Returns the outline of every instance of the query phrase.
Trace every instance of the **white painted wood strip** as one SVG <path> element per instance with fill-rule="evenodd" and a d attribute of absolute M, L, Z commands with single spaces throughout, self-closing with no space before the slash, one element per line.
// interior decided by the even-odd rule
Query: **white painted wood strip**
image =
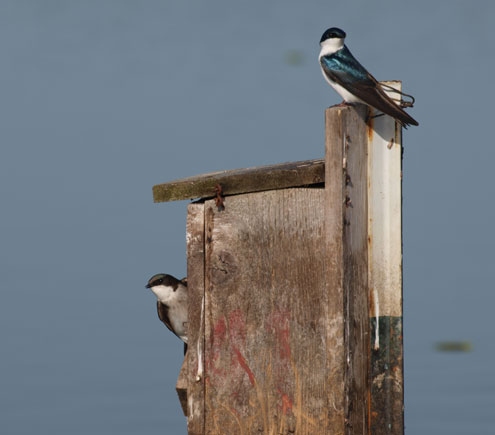
<path fill-rule="evenodd" d="M 391 116 L 383 115 L 372 119 L 372 126 L 369 130 L 368 161 L 368 186 L 369 200 L 368 204 L 369 234 L 369 253 L 370 315 L 377 319 L 382 316 L 402 316 L 402 241 L 401 204 L 402 200 L 401 185 L 401 173 L 402 169 L 401 160 L 401 128 Z M 396 89 L 401 90 L 401 81 L 389 81 L 384 83 Z M 398 93 L 387 92 L 394 99 L 400 98 Z M 379 345 L 377 332 L 374 344 L 375 348 Z"/>

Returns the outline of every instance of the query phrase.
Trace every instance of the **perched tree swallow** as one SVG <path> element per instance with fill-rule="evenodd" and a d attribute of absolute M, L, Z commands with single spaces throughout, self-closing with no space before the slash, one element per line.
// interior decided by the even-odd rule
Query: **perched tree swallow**
<path fill-rule="evenodd" d="M 170 275 L 164 274 L 156 274 L 150 278 L 146 287 L 152 290 L 157 298 L 157 309 L 159 318 L 167 327 L 171 331 L 184 342 L 184 355 L 187 350 L 188 300 L 187 283 L 186 278 L 179 280 Z"/>
<path fill-rule="evenodd" d="M 320 42 L 321 50 L 319 56 L 320 65 L 325 79 L 343 98 L 345 103 L 364 103 L 396 119 L 402 126 L 413 125 L 417 126 L 418 122 L 409 115 L 386 94 L 379 83 L 354 57 L 344 44 L 345 32 L 338 28 L 330 28 L 323 33 Z"/>

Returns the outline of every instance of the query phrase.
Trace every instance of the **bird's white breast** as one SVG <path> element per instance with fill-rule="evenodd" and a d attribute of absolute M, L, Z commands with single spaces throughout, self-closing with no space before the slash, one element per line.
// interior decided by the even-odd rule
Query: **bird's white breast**
<path fill-rule="evenodd" d="M 187 300 L 182 303 L 169 306 L 169 319 L 176 334 L 186 343 L 188 342 L 187 336 L 188 318 L 188 309 Z"/>
<path fill-rule="evenodd" d="M 151 289 L 155 295 L 156 295 L 158 300 L 164 304 L 169 305 L 175 301 L 178 297 L 177 291 L 174 292 L 174 288 L 163 285 L 159 285 L 151 287 Z"/>
<path fill-rule="evenodd" d="M 174 331 L 187 344 L 187 331 L 188 313 L 187 292 L 187 288 L 180 284 L 175 291 L 172 287 L 161 285 L 151 287 L 151 289 L 160 302 L 168 306 L 168 317 Z"/>
<path fill-rule="evenodd" d="M 363 100 L 362 100 L 351 93 L 343 87 L 330 79 L 328 77 L 322 67 L 321 66 L 322 73 L 325 79 L 334 89 L 343 99 L 345 101 L 351 103 L 364 103 Z"/>

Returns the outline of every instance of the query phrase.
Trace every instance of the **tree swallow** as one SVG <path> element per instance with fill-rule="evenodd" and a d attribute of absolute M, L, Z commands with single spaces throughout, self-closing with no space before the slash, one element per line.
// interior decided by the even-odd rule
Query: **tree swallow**
<path fill-rule="evenodd" d="M 187 282 L 186 278 L 179 280 L 170 275 L 164 274 L 156 274 L 150 278 L 146 287 L 152 290 L 157 298 L 157 309 L 159 318 L 167 327 L 171 331 L 184 342 L 184 355 L 187 350 L 188 301 Z"/>
<path fill-rule="evenodd" d="M 379 83 L 354 57 L 344 44 L 346 33 L 338 28 L 330 28 L 323 33 L 320 42 L 321 50 L 319 56 L 319 60 L 324 78 L 343 98 L 345 103 L 364 103 L 396 119 L 403 126 L 420 124 L 409 115 L 386 94 Z"/>

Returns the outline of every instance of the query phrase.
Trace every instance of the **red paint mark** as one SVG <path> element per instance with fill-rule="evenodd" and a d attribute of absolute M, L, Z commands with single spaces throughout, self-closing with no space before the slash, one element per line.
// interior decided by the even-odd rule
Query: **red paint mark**
<path fill-rule="evenodd" d="M 226 326 L 224 318 L 220 318 L 216 323 L 213 329 L 213 333 L 210 338 L 211 354 L 211 359 L 216 360 L 219 356 L 225 340 L 226 336 Z"/>
<path fill-rule="evenodd" d="M 290 313 L 287 311 L 274 311 L 268 318 L 265 324 L 265 328 L 268 332 L 272 332 L 276 337 L 279 350 L 280 359 L 290 359 L 291 354 L 290 345 Z"/>
<path fill-rule="evenodd" d="M 282 394 L 282 411 L 284 415 L 288 415 L 288 411 L 292 411 L 293 404 L 289 397 L 285 394 Z"/>
<path fill-rule="evenodd" d="M 238 404 L 242 405 L 245 400 L 245 396 L 242 392 L 242 384 L 246 383 L 246 373 L 252 386 L 256 383 L 255 377 L 248 364 L 244 356 L 246 343 L 246 333 L 247 331 L 244 313 L 241 310 L 237 309 L 218 319 L 212 326 L 209 342 L 209 349 L 207 349 L 207 361 L 206 365 L 207 375 L 212 386 L 228 383 L 231 387 L 231 394 L 232 400 L 231 405 Z"/>
<path fill-rule="evenodd" d="M 220 318 L 217 322 L 214 328 L 214 332 L 213 339 L 222 342 L 224 341 L 226 332 L 226 326 L 225 322 L 223 318 Z"/>
<path fill-rule="evenodd" d="M 255 378 L 246 361 L 241 351 L 244 351 L 246 339 L 246 326 L 244 314 L 241 310 L 237 309 L 229 313 L 228 319 L 229 329 L 229 343 L 232 351 L 231 356 L 231 374 L 232 380 L 242 382 L 243 374 L 244 372 L 248 375 L 251 385 L 254 386 Z M 239 372 L 239 365 L 243 372 Z"/>
<path fill-rule="evenodd" d="M 274 342 L 274 347 L 272 355 L 272 375 L 273 383 L 276 387 L 283 397 L 284 392 L 292 391 L 291 380 L 293 376 L 293 372 L 291 364 L 290 331 L 290 321 L 291 315 L 289 311 L 283 310 L 274 310 L 267 318 L 265 322 L 265 329 L 270 336 L 270 341 Z"/>
<path fill-rule="evenodd" d="M 250 381 L 253 386 L 255 385 L 255 378 L 252 372 L 248 366 L 244 358 L 241 353 L 237 347 L 234 346 L 232 347 L 237 357 L 237 359 L 239 363 L 244 370 L 248 375 Z"/>
<path fill-rule="evenodd" d="M 232 311 L 229 315 L 229 331 L 230 341 L 236 345 L 241 346 L 245 346 L 246 334 L 246 327 L 245 322 L 244 315 L 240 309 Z"/>
<path fill-rule="evenodd" d="M 224 317 L 218 319 L 214 326 L 210 339 L 210 348 L 206 355 L 206 368 L 207 374 L 211 376 L 212 385 L 216 383 L 217 378 L 224 378 L 226 374 L 225 370 L 222 368 L 221 359 L 222 351 L 224 348 L 224 344 L 226 337 L 226 323 Z"/>

